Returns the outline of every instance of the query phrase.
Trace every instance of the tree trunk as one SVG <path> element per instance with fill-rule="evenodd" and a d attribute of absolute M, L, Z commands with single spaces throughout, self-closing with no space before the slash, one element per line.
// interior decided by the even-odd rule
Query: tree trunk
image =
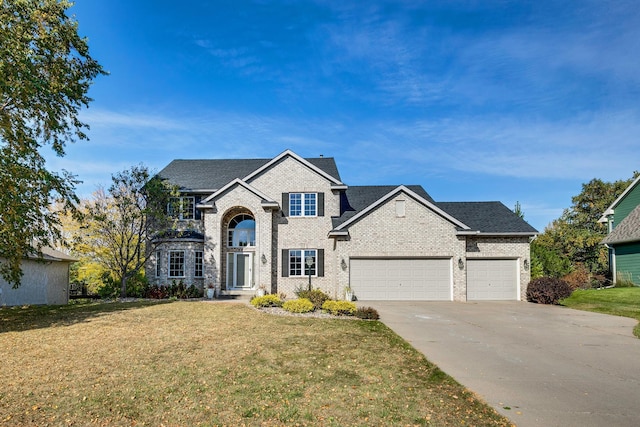
<path fill-rule="evenodd" d="M 124 276 L 121 279 L 121 292 L 120 297 L 122 298 L 126 298 L 126 281 L 127 283 L 126 275 L 122 275 Z"/>

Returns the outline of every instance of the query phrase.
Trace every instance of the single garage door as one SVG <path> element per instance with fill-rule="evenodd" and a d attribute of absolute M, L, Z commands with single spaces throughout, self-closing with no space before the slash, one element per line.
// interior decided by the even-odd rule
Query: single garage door
<path fill-rule="evenodd" d="M 517 260 L 509 259 L 467 259 L 467 300 L 518 300 L 518 293 Z"/>
<path fill-rule="evenodd" d="M 452 300 L 451 259 L 350 259 L 350 285 L 356 297 L 360 300 Z"/>

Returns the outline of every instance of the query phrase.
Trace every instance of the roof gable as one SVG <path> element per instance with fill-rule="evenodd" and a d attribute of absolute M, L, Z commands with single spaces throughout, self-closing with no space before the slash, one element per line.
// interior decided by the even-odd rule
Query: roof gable
<path fill-rule="evenodd" d="M 335 161 L 330 158 L 326 159 L 332 163 L 334 167 L 336 177 L 316 165 L 320 164 L 327 163 L 324 158 L 314 159 L 312 161 L 302 158 L 290 150 L 286 150 L 249 174 L 242 179 L 249 182 L 254 178 L 263 173 L 273 166 L 287 158 L 292 158 L 325 178 L 335 185 L 340 186 L 344 185 L 339 178 L 337 168 L 335 168 Z"/>
<path fill-rule="evenodd" d="M 244 188 L 261 200 L 265 204 L 271 206 L 275 203 L 277 206 L 277 202 L 272 201 L 268 196 L 249 184 L 242 180 L 237 178 L 202 201 L 200 207 L 205 207 L 210 202 L 220 197 L 224 194 L 229 191 L 233 188 L 239 186 Z"/>
<path fill-rule="evenodd" d="M 640 205 L 638 205 L 625 219 L 620 222 L 602 242 L 605 244 L 617 244 L 640 241 Z"/>
<path fill-rule="evenodd" d="M 341 231 L 346 229 L 350 225 L 365 217 L 371 212 L 392 198 L 403 192 L 415 200 L 457 226 L 463 229 L 469 229 L 465 224 L 450 215 L 438 207 L 433 200 L 424 190 L 421 186 L 413 186 L 409 187 L 401 185 L 396 187 L 390 186 L 353 186 L 348 189 L 346 193 L 346 200 L 341 200 L 348 205 L 341 207 L 344 211 L 340 217 L 334 219 L 334 231 Z"/>
<path fill-rule="evenodd" d="M 627 196 L 629 194 L 640 184 L 640 174 L 620 195 L 605 211 L 601 217 L 598 222 L 607 222 L 607 215 L 613 215 L 615 209 Z"/>

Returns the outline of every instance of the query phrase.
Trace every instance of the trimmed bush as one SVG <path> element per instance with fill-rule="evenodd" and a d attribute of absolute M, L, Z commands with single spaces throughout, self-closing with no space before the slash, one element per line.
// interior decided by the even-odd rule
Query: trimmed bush
<path fill-rule="evenodd" d="M 253 306 L 257 308 L 270 307 L 281 307 L 283 304 L 282 300 L 278 296 L 274 294 L 268 294 L 266 295 L 252 298 L 250 302 Z"/>
<path fill-rule="evenodd" d="M 298 298 L 304 298 L 308 299 L 312 302 L 314 306 L 314 310 L 320 310 L 325 302 L 331 298 L 328 295 L 319 289 L 314 289 L 310 291 L 308 290 L 297 290 L 296 294 Z"/>
<path fill-rule="evenodd" d="M 323 304 L 322 309 L 329 312 L 333 315 L 353 315 L 356 311 L 356 307 L 355 303 L 347 301 L 340 301 L 328 300 Z"/>
<path fill-rule="evenodd" d="M 305 298 L 297 298 L 299 299 L 286 301 L 282 306 L 284 310 L 294 313 L 305 313 L 314 311 L 314 305 L 309 299 Z"/>
<path fill-rule="evenodd" d="M 568 283 L 561 279 L 549 277 L 542 277 L 531 281 L 528 286 L 526 295 L 529 302 L 544 304 L 558 304 L 559 300 L 569 297 L 571 295 L 572 291 Z"/>
<path fill-rule="evenodd" d="M 361 319 L 372 320 L 378 320 L 379 316 L 378 311 L 371 307 L 360 307 L 355 311 L 355 316 Z"/>

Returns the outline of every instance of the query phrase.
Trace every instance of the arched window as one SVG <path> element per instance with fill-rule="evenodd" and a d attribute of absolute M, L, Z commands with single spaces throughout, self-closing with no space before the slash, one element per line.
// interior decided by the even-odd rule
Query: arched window
<path fill-rule="evenodd" d="M 245 214 L 238 214 L 229 222 L 228 231 L 228 247 L 238 247 L 255 246 L 255 220 L 251 215 Z"/>

